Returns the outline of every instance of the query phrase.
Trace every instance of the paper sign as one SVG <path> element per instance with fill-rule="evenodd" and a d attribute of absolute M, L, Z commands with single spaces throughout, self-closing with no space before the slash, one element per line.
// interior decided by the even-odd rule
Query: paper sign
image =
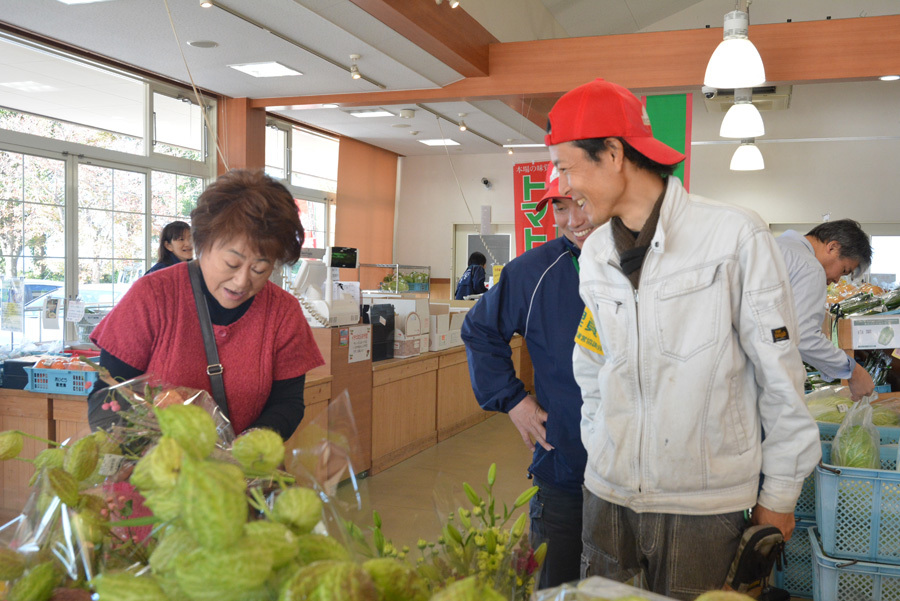
<path fill-rule="evenodd" d="M 1 331 L 20 332 L 24 332 L 24 278 L 14 277 L 16 278 L 3 278 L 2 283 L 2 316 L 0 316 L 0 327 Z"/>
<path fill-rule="evenodd" d="M 350 335 L 348 354 L 348 363 L 353 363 L 367 360 L 371 358 L 371 339 L 369 326 L 354 326 L 349 328 Z"/>
<path fill-rule="evenodd" d="M 78 322 L 83 318 L 85 311 L 85 305 L 84 301 L 76 300 L 69 300 L 67 304 L 66 319 L 67 322 Z"/>
<path fill-rule="evenodd" d="M 877 317 L 869 317 L 851 318 L 852 340 L 852 348 L 857 349 L 894 349 L 900 347 L 900 315 L 886 315 Z"/>
<path fill-rule="evenodd" d="M 41 313 L 42 319 L 42 325 L 44 329 L 60 329 L 59 323 L 60 307 L 61 299 L 55 298 L 45 298 L 44 301 Z"/>

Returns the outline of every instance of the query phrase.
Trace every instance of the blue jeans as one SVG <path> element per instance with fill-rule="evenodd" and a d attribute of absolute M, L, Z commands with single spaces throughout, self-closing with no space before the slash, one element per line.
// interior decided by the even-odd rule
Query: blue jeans
<path fill-rule="evenodd" d="M 581 577 L 600 576 L 623 582 L 643 571 L 647 584 L 653 592 L 677 599 L 692 600 L 705 591 L 721 589 L 724 583 L 746 526 L 743 511 L 713 515 L 684 515 L 649 513 L 639 513 L 601 499 L 584 489 L 584 523 L 582 568 Z"/>
<path fill-rule="evenodd" d="M 553 487 L 535 478 L 532 482 L 539 487 L 538 493 L 530 500 L 531 540 L 534 549 L 545 541 L 548 545 L 546 557 L 541 570 L 537 589 L 543 589 L 558 586 L 564 583 L 578 581 L 580 574 L 582 543 L 581 539 L 583 494 L 579 491 L 571 491 Z"/>

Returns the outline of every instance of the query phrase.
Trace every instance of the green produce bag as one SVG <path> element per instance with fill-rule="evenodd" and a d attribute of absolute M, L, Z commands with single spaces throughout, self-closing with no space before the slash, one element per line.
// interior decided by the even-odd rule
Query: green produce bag
<path fill-rule="evenodd" d="M 865 397 L 855 404 L 847 413 L 834 439 L 832 446 L 831 463 L 836 466 L 872 469 L 881 469 L 880 452 L 880 434 L 873 423 L 871 402 L 878 396 L 873 394 Z"/>

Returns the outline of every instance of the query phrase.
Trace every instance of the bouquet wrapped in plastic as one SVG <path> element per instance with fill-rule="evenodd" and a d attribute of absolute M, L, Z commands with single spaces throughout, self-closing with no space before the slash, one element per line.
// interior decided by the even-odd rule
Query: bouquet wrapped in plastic
<path fill-rule="evenodd" d="M 406 553 L 388 544 L 377 522 L 369 538 L 358 525 L 343 517 L 345 509 L 333 496 L 338 481 L 348 474 L 359 499 L 349 459 L 353 442 L 352 417 L 345 420 L 348 432 L 333 424 L 304 423 L 305 441 L 287 457 L 281 436 L 267 429 L 249 430 L 236 437 L 207 392 L 163 385 L 141 378 L 111 387 L 108 402 L 121 418 L 119 424 L 72 442 L 45 441 L 50 447 L 32 460 L 34 492 L 20 516 L 0 528 L 0 597 L 12 601 L 60 601 L 67 599 L 110 601 L 289 601 L 315 598 L 354 601 L 453 599 L 527 599 L 540 557 L 528 547 L 522 517 L 508 530 L 503 529 L 490 492 L 494 471 L 489 475 L 488 497 L 477 502 L 465 517 L 466 525 L 475 513 L 489 511 L 483 525 L 461 530 L 449 525 L 439 543 L 422 545 L 423 555 L 415 566 L 407 560 Z M 23 447 L 23 432 L 0 432 L 0 460 L 17 461 Z M 528 490 L 514 505 L 523 506 L 534 492 Z M 349 405 L 346 399 L 331 402 L 336 407 Z"/>

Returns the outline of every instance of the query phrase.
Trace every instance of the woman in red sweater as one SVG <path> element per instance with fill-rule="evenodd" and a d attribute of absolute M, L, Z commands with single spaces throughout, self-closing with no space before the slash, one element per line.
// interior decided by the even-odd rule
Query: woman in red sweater
<path fill-rule="evenodd" d="M 324 363 L 297 299 L 268 280 L 278 262 L 290 264 L 299 260 L 304 233 L 293 197 L 284 186 L 262 173 L 234 169 L 220 177 L 202 193 L 191 215 L 193 244 L 201 273 L 201 288 L 208 307 L 223 375 L 229 415 L 236 435 L 251 427 L 271 428 L 287 440 L 303 418 L 305 373 Z M 100 363 L 119 379 L 130 379 L 147 372 L 166 383 L 211 391 L 203 338 L 186 262 L 141 277 L 92 333 L 91 340 L 101 348 Z M 117 414 L 101 408 L 107 397 L 99 381 L 89 398 L 89 419 L 93 429 L 114 423 Z"/>

